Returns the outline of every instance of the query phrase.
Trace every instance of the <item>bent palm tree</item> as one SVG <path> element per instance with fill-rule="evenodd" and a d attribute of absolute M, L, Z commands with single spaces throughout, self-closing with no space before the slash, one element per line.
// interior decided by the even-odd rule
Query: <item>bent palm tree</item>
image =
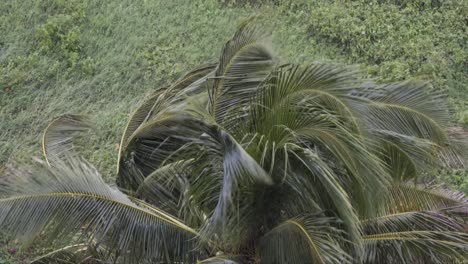
<path fill-rule="evenodd" d="M 73 134 L 88 129 L 90 123 L 80 116 L 64 116 L 54 121 L 44 133 L 43 147 L 47 162 L 33 168 L 10 169 L 1 185 L 0 225 L 27 242 L 39 237 L 56 245 L 74 243 L 37 259 L 36 263 L 95 261 L 118 263 L 293 263 L 447 263 L 468 258 L 468 236 L 465 225 L 468 203 L 462 194 L 420 185 L 418 176 L 429 173 L 440 165 L 438 159 L 449 146 L 450 139 L 443 128 L 451 121 L 443 102 L 443 94 L 431 89 L 427 84 L 414 81 L 387 85 L 378 85 L 362 79 L 358 72 L 344 66 L 319 63 L 304 65 L 279 64 L 265 44 L 264 34 L 248 20 L 224 46 L 218 63 L 203 65 L 188 73 L 173 84 L 158 90 L 133 113 L 122 136 L 117 167 L 117 189 L 107 186 L 89 163 L 78 158 L 72 147 Z"/>

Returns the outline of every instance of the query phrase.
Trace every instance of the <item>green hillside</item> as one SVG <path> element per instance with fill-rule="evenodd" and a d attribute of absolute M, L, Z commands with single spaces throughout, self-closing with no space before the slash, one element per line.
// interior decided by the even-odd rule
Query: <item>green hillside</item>
<path fill-rule="evenodd" d="M 41 155 L 39 145 L 41 132 L 54 117 L 66 113 L 79 113 L 91 116 L 97 123 L 96 133 L 85 152 L 88 158 L 109 178 L 113 175 L 119 138 L 128 115 L 148 93 L 172 80 L 195 65 L 215 59 L 223 42 L 230 36 L 239 22 L 252 14 L 261 14 L 261 20 L 272 33 L 272 41 L 279 54 L 302 61 L 325 60 L 358 64 L 376 80 L 395 81 L 413 77 L 431 80 L 436 87 L 449 90 L 451 104 L 456 111 L 453 119 L 462 125 L 468 124 L 467 91 L 467 1 L 425 1 L 369 0 L 349 1 L 329 0 L 307 1 L 241 1 L 185 1 L 113 0 L 93 1 L 41 0 L 33 1 L 12 0 L 0 2 L 0 164 L 10 160 L 30 159 L 31 154 Z"/>
<path fill-rule="evenodd" d="M 108 180 L 114 177 L 119 140 L 128 116 L 151 91 L 162 87 L 196 65 L 215 60 L 224 42 L 231 36 L 239 22 L 252 15 L 258 14 L 260 23 L 271 32 L 275 49 L 285 61 L 302 62 L 324 60 L 357 65 L 372 78 L 378 81 L 398 81 L 411 78 L 429 80 L 436 88 L 446 90 L 450 104 L 454 111 L 454 126 L 468 127 L 468 1 L 452 0 L 295 0 L 241 0 L 235 1 L 223 0 L 103 0 L 99 1 L 81 0 L 0 0 L 0 167 L 10 161 L 29 161 L 32 155 L 41 156 L 40 140 L 42 131 L 54 117 L 67 113 L 86 114 L 96 122 L 96 129 L 90 142 L 85 142 L 82 152 Z M 468 191 L 466 171 L 443 176 L 444 180 L 461 190 Z M 2 250 L 3 244 L 0 240 L 0 263 L 9 263 L 10 253 Z"/>

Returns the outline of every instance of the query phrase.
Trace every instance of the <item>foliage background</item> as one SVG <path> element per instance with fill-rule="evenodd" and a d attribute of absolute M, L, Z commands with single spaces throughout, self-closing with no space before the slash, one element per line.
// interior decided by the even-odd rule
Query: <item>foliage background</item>
<path fill-rule="evenodd" d="M 436 87 L 448 91 L 456 122 L 461 126 L 468 127 L 468 2 L 457 0 L 313 0 L 223 0 L 190 1 L 186 0 L 157 1 L 143 0 L 29 0 L 0 1 L 0 165 L 10 160 L 28 160 L 31 155 L 40 155 L 39 143 L 42 130 L 54 117 L 66 113 L 76 113 L 90 115 L 97 124 L 94 136 L 83 151 L 88 159 L 99 168 L 108 181 L 114 174 L 119 140 L 129 114 L 146 95 L 198 64 L 216 59 L 224 42 L 234 31 L 240 21 L 253 14 L 261 14 L 261 20 L 272 33 L 272 41 L 276 51 L 285 61 L 300 62 L 327 60 L 357 64 L 372 77 L 380 81 L 397 81 L 409 78 L 428 79 Z M 462 171 L 454 172 L 441 173 L 442 180 L 464 191 L 468 191 L 468 174 Z"/>

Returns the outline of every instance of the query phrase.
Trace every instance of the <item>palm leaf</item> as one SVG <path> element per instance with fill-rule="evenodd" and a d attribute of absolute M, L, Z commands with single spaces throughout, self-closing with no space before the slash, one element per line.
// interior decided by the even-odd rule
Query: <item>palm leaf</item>
<path fill-rule="evenodd" d="M 78 133 L 88 132 L 92 127 L 90 122 L 85 116 L 67 114 L 54 119 L 47 127 L 43 133 L 42 140 L 42 148 L 44 157 L 48 165 L 50 166 L 58 159 L 59 159 L 65 155 L 77 154 L 72 152 L 74 148 L 73 141 Z"/>
<path fill-rule="evenodd" d="M 460 263 L 468 258 L 468 234 L 462 232 L 446 231 L 403 231 L 401 232 L 393 232 L 370 235 L 363 236 L 366 254 L 363 259 L 364 263 L 456 263 Z"/>
<path fill-rule="evenodd" d="M 468 168 L 468 133 L 462 128 L 458 127 L 453 127 L 448 129 L 448 133 L 450 137 L 446 145 L 441 146 L 439 158 L 445 166 L 451 168 L 460 169 L 464 169 Z"/>
<path fill-rule="evenodd" d="M 196 118 L 182 114 L 178 116 L 169 116 L 164 120 L 152 120 L 138 129 L 138 133 L 133 137 L 130 150 L 134 153 L 133 161 L 129 159 L 124 159 L 127 163 L 121 173 L 126 172 L 134 179 L 141 174 L 141 179 L 132 183 L 132 188 L 140 193 L 142 198 L 152 200 L 156 205 L 161 205 L 160 194 L 171 199 L 164 199 L 163 203 L 170 204 L 173 213 L 177 210 L 179 216 L 189 223 L 196 224 L 202 224 L 201 238 L 206 241 L 214 240 L 221 246 L 236 247 L 250 235 L 246 231 L 256 227 L 229 218 L 235 215 L 240 219 L 246 215 L 253 216 L 249 207 L 253 200 L 251 196 L 242 209 L 236 208 L 233 203 L 234 197 L 241 197 L 240 188 L 253 188 L 258 185 L 268 185 L 272 183 L 270 176 L 264 170 L 243 148 L 233 137 L 216 125 L 206 123 Z M 178 161 L 195 159 L 187 168 L 188 175 L 184 178 L 171 164 Z M 230 235 L 235 229 L 229 230 L 235 225 L 242 224 L 245 234 L 237 239 Z M 180 180 L 185 181 L 182 188 L 179 184 Z M 204 223 L 200 217 L 208 218 Z M 132 167 L 136 171 L 128 171 Z M 132 178 L 124 177 L 127 181 Z"/>
<path fill-rule="evenodd" d="M 362 80 L 352 68 L 332 64 L 314 63 L 306 66 L 290 65 L 283 65 L 274 70 L 266 80 L 261 84 L 251 102 L 249 114 L 244 120 L 239 119 L 238 131 L 234 131 L 235 135 L 242 136 L 252 134 L 261 140 L 261 144 L 254 140 L 253 146 L 257 146 L 258 152 L 254 150 L 248 152 L 257 157 L 261 157 L 261 161 L 268 160 L 266 167 L 270 167 L 272 171 L 281 171 L 275 167 L 275 162 L 284 166 L 288 163 L 272 159 L 272 157 L 283 157 L 277 150 L 281 151 L 283 146 L 292 142 L 307 148 L 318 149 L 332 157 L 328 159 L 327 165 L 332 166 L 334 170 L 345 170 L 345 177 L 340 177 L 340 183 L 350 190 L 356 191 L 353 198 L 361 205 L 358 209 L 360 214 L 371 214 L 368 204 L 372 202 L 374 194 L 379 192 L 387 184 L 389 176 L 384 168 L 382 160 L 371 152 L 371 142 L 365 138 L 365 134 L 358 119 L 360 115 L 354 111 L 354 104 L 363 103 L 349 94 L 360 87 Z M 284 178 L 280 175 L 279 179 Z"/>
<path fill-rule="evenodd" d="M 270 176 L 243 148 L 235 139 L 226 132 L 222 130 L 215 136 L 219 136 L 218 141 L 222 147 L 223 163 L 223 173 L 222 186 L 219 195 L 218 202 L 210 220 L 211 220 L 205 228 L 205 232 L 210 236 L 214 233 L 219 232 L 225 232 L 227 227 L 226 227 L 228 211 L 231 206 L 234 193 L 238 191 L 240 185 L 251 185 L 260 183 L 261 184 L 270 185 L 273 183 Z M 234 213 L 238 214 L 239 212 Z"/>
<path fill-rule="evenodd" d="M 306 66 L 290 65 L 284 65 L 276 68 L 260 86 L 255 96 L 251 101 L 251 109 L 249 119 L 251 123 L 250 128 L 258 133 L 266 135 L 271 134 L 270 131 L 285 126 L 292 130 L 303 128 L 312 125 L 316 122 L 316 116 L 312 115 L 317 108 L 327 110 L 342 118 L 341 120 L 350 123 L 349 127 L 357 129 L 357 125 L 354 114 L 349 106 L 350 98 L 348 95 L 353 89 L 359 85 L 355 72 L 347 67 L 336 65 L 315 63 Z M 279 137 L 269 138 L 279 143 L 282 139 Z"/>
<path fill-rule="evenodd" d="M 344 237 L 343 231 L 333 226 L 337 224 L 336 219 L 315 215 L 311 216 L 307 216 L 290 219 L 282 223 L 267 233 L 261 239 L 258 253 L 261 263 L 351 263 L 351 258 L 346 251 L 346 241 Z"/>
<path fill-rule="evenodd" d="M 193 246 L 193 236 L 197 233 L 172 216 L 156 208 L 149 209 L 137 205 L 120 192 L 106 185 L 95 170 L 87 164 L 68 157 L 66 162 L 57 162 L 53 168 L 18 170 L 12 170 L 10 180 L 16 177 L 17 185 L 2 186 L 1 192 L 4 196 L 0 201 L 0 226 L 24 241 L 31 241 L 41 233 L 46 232 L 45 240 L 59 243 L 64 241 L 68 242 L 75 240 L 75 235 L 81 231 L 82 235 L 96 239 L 98 243 L 104 243 L 114 255 L 123 259 L 126 263 L 144 260 L 164 260 L 168 258 L 174 261 L 187 261 L 194 257 Z"/>
<path fill-rule="evenodd" d="M 204 64 L 206 65 L 201 65 L 189 72 L 169 86 L 161 88 L 156 91 L 147 99 L 132 113 L 124 130 L 124 133 L 121 140 L 121 146 L 125 146 L 129 137 L 144 123 L 146 122 L 156 115 L 168 104 L 173 104 L 178 101 L 186 98 L 183 96 L 188 96 L 196 91 L 200 86 L 201 82 L 205 81 L 207 76 L 215 69 L 216 65 L 214 64 Z"/>
<path fill-rule="evenodd" d="M 56 264 L 79 263 L 85 258 L 87 257 L 88 248 L 88 244 L 84 243 L 80 244 L 70 245 L 53 251 L 36 258 L 30 263 L 35 264 L 49 264 L 47 263 Z"/>
<path fill-rule="evenodd" d="M 371 129 L 375 129 L 391 131 L 409 136 L 414 136 L 419 138 L 432 140 L 436 144 L 443 145 L 447 140 L 447 135 L 443 128 L 450 122 L 451 118 L 443 100 L 446 97 L 444 93 L 431 89 L 426 83 L 414 81 L 387 85 L 369 90 L 358 96 L 368 101 L 368 103 L 357 105 L 356 109 L 365 117 L 365 121 Z"/>
<path fill-rule="evenodd" d="M 162 88 L 153 93 L 148 99 L 140 105 L 130 117 L 123 134 L 119 148 L 118 165 L 117 172 L 118 176 L 117 183 L 122 184 L 127 181 L 121 177 L 132 177 L 131 175 L 124 173 L 120 173 L 120 169 L 125 162 L 125 155 L 128 155 L 128 148 L 132 141 L 139 132 L 139 128 L 143 128 L 146 123 L 150 121 L 154 123 L 165 119 L 169 112 L 173 112 L 176 111 L 187 97 L 197 92 L 202 85 L 212 73 L 216 65 L 214 64 L 206 64 L 198 67 L 183 76 L 168 87 Z M 118 185 L 123 188 L 130 188 L 127 185 Z M 132 182 L 131 178 L 129 181 Z"/>
<path fill-rule="evenodd" d="M 218 255 L 217 256 L 208 258 L 206 259 L 197 261 L 197 264 L 236 264 L 243 263 L 244 258 L 242 256 Z"/>
<path fill-rule="evenodd" d="M 177 212 L 180 198 L 176 194 L 184 191 L 187 178 L 188 169 L 192 160 L 184 161 L 186 160 L 180 160 L 175 162 L 164 165 L 157 169 L 147 177 L 145 179 L 140 185 L 135 193 L 136 196 L 143 198 L 153 204 L 161 204 L 157 207 L 163 208 L 167 211 Z"/>
<path fill-rule="evenodd" d="M 363 232 L 368 235 L 383 233 L 387 233 L 409 231 L 419 230 L 426 231 L 446 231 L 463 232 L 464 228 L 463 224 L 459 219 L 452 217 L 448 214 L 445 213 L 445 209 L 438 211 L 413 211 L 384 215 L 370 219 L 362 220 L 361 223 L 363 226 Z M 464 206 L 468 208 L 468 205 Z"/>
<path fill-rule="evenodd" d="M 215 74 L 213 86 L 209 91 L 209 111 L 215 119 L 218 124 L 223 124 L 227 114 L 231 108 L 247 103 L 255 92 L 259 83 L 268 75 L 273 63 L 273 59 L 270 51 L 264 44 L 264 33 L 256 26 L 252 22 L 254 17 L 242 23 L 232 38 L 224 45 Z"/>
<path fill-rule="evenodd" d="M 138 187 L 148 175 L 161 166 L 169 156 L 183 146 L 191 142 L 202 134 L 204 129 L 198 122 L 189 122 L 193 119 L 188 116 L 167 113 L 165 114 L 160 114 L 159 117 L 148 122 L 141 126 L 128 140 L 127 146 L 122 151 L 119 166 L 119 171 L 116 181 L 118 186 L 129 191 L 136 191 Z"/>
<path fill-rule="evenodd" d="M 30 264 L 60 264 L 83 263 L 95 264 L 102 263 L 111 264 L 122 263 L 118 261 L 118 257 L 114 257 L 110 256 L 110 251 L 105 246 L 101 245 L 97 245 L 92 242 L 90 243 L 83 243 L 71 245 L 66 246 L 52 251 L 34 259 Z"/>
<path fill-rule="evenodd" d="M 413 136 L 409 136 L 386 130 L 374 130 L 373 133 L 381 142 L 382 159 L 387 163 L 387 166 L 393 179 L 397 181 L 404 181 L 413 180 L 417 183 L 418 176 L 424 173 L 430 172 L 436 168 L 438 152 L 440 154 L 440 147 L 431 140 L 423 139 Z"/>
<path fill-rule="evenodd" d="M 468 215 L 466 210 L 468 204 L 462 193 L 450 192 L 445 190 L 429 189 L 407 184 L 398 184 L 389 189 L 388 193 L 383 193 L 378 203 L 378 216 L 361 221 L 364 234 L 363 238 L 365 249 L 364 262 L 371 263 L 379 262 L 392 263 L 404 263 L 408 261 L 419 263 L 448 263 L 465 258 L 468 254 L 467 241 L 468 237 L 463 222 Z"/>
<path fill-rule="evenodd" d="M 344 223 L 346 227 L 348 235 L 355 244 L 355 248 L 358 253 L 360 251 L 360 247 L 359 243 L 360 239 L 360 227 L 357 221 L 358 217 L 353 207 L 350 202 L 350 198 L 347 192 L 343 188 L 339 182 L 335 174 L 325 162 L 322 161 L 318 155 L 309 149 L 301 148 L 297 146 L 291 145 L 290 150 L 291 154 L 305 167 L 303 167 L 308 173 L 301 177 L 314 177 L 314 181 L 317 186 L 314 192 L 319 192 L 319 189 L 323 190 L 322 196 L 331 202 L 332 209 Z M 328 209 L 331 207 L 326 207 L 323 209 Z"/>
<path fill-rule="evenodd" d="M 154 117 L 162 110 L 170 104 L 174 104 L 179 101 L 189 96 L 197 91 L 201 85 L 215 68 L 217 64 L 205 64 L 197 67 L 184 75 L 169 86 L 161 88 L 156 91 L 138 107 L 130 117 L 121 140 L 123 144 L 126 143 L 128 139 L 141 125 Z"/>
<path fill-rule="evenodd" d="M 162 166 L 149 175 L 140 185 L 136 191 L 135 196 L 140 198 L 157 207 L 182 219 L 186 223 L 194 227 L 201 227 L 206 218 L 207 211 L 200 208 L 203 208 L 194 202 L 197 193 L 198 183 L 191 183 L 196 174 L 198 177 L 202 172 L 196 172 L 193 165 L 194 159 L 189 160 L 180 160 Z"/>
<path fill-rule="evenodd" d="M 399 213 L 417 211 L 426 211 L 441 210 L 453 207 L 468 205 L 468 201 L 462 192 L 453 191 L 435 188 L 426 188 L 412 184 L 406 184 L 402 183 L 400 184 L 396 184 L 388 189 L 388 192 L 382 194 L 378 200 L 377 198 L 378 211 L 378 215 L 396 214 Z"/>

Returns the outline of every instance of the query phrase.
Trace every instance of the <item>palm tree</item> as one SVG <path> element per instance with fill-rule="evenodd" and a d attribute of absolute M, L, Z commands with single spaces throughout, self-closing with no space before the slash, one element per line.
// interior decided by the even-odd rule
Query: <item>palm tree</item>
<path fill-rule="evenodd" d="M 93 167 L 81 158 L 72 145 L 76 132 L 88 131 L 92 125 L 82 116 L 66 115 L 54 120 L 44 132 L 43 145 L 45 161 L 33 166 L 7 169 L 0 187 L 0 226 L 28 244 L 38 238 L 60 248 L 37 259 L 35 263 L 102 263 L 396 263 L 456 263 L 468 258 L 468 237 L 465 224 L 468 202 L 463 194 L 423 184 L 422 178 L 441 166 L 440 160 L 453 162 L 454 153 L 445 129 L 450 122 L 450 114 L 444 103 L 444 94 L 419 81 L 378 85 L 362 78 L 358 71 L 342 65 L 315 63 L 304 65 L 282 64 L 276 60 L 265 41 L 266 35 L 249 19 L 241 25 L 232 38 L 225 44 L 218 62 L 199 66 L 168 86 L 157 90 L 131 115 L 121 140 L 117 168 L 116 188 L 107 185 Z"/>

